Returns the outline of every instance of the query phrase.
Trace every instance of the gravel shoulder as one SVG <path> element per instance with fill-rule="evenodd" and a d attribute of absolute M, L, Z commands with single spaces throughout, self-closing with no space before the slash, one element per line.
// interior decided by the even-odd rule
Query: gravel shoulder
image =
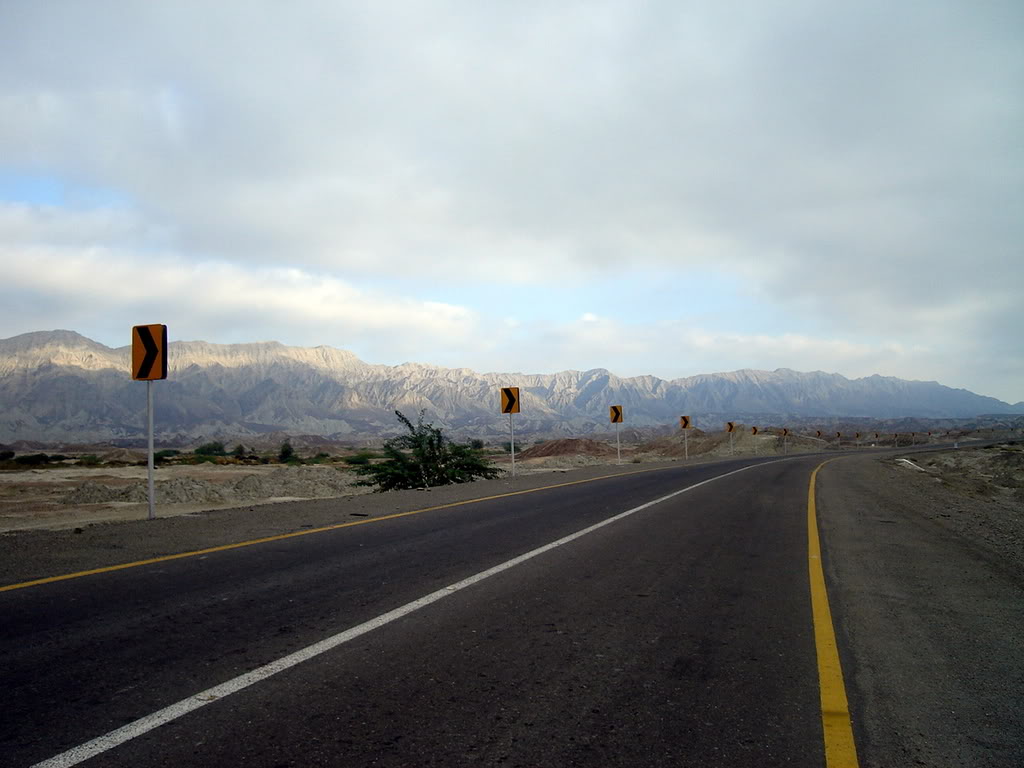
<path fill-rule="evenodd" d="M 827 465 L 819 476 L 818 509 L 828 583 L 862 766 L 947 766 L 953 765 L 1024 766 L 1024 647 L 1020 642 L 1024 621 L 1024 505 L 1017 494 L 1014 450 L 974 448 L 965 450 L 883 457 L 851 457 Z M 1009 478 L 990 471 L 993 466 L 1011 466 Z"/>

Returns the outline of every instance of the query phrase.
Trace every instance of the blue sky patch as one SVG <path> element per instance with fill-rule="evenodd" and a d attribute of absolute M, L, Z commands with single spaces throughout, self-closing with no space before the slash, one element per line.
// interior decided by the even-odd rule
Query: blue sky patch
<path fill-rule="evenodd" d="M 0 169 L 0 200 L 31 205 L 48 206 L 76 209 L 84 209 L 127 206 L 128 202 L 124 195 L 114 190 L 100 187 L 78 184 L 57 176 L 27 173 Z"/>

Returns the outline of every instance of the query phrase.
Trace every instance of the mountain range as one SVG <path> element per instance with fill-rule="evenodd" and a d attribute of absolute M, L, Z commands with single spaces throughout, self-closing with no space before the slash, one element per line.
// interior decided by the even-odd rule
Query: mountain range
<path fill-rule="evenodd" d="M 507 435 L 508 419 L 499 414 L 499 387 L 520 386 L 523 411 L 515 417 L 517 433 L 566 436 L 608 431 L 608 405 L 623 405 L 626 423 L 634 427 L 674 424 L 683 413 L 691 416 L 697 425 L 716 429 L 721 419 L 762 420 L 792 418 L 968 418 L 983 414 L 1024 414 L 1024 401 L 1013 404 L 935 383 L 878 376 L 850 379 L 836 373 L 742 370 L 665 380 L 652 376 L 621 378 L 604 369 L 547 374 L 485 373 L 413 363 L 390 366 L 365 363 L 350 352 L 326 346 L 303 348 L 268 342 L 222 345 L 193 340 L 169 343 L 167 380 L 154 382 L 155 430 L 161 441 L 183 443 L 209 437 L 237 437 L 281 432 L 357 441 L 396 433 L 395 409 L 414 417 L 425 408 L 427 419 L 460 435 L 495 439 Z M 146 386 L 129 378 L 130 347 L 110 348 L 69 330 L 31 332 L 0 341 L 0 443 L 19 440 L 93 442 L 135 438 L 145 435 Z"/>

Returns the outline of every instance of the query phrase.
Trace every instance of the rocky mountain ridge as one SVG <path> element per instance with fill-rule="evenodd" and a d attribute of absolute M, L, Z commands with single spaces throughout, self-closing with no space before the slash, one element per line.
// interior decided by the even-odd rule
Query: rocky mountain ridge
<path fill-rule="evenodd" d="M 161 438 L 182 441 L 213 436 L 239 437 L 280 432 L 359 440 L 395 432 L 394 409 L 413 414 L 425 408 L 430 419 L 460 434 L 500 439 L 508 423 L 498 412 L 498 387 L 519 386 L 523 412 L 516 418 L 517 433 L 551 436 L 583 435 L 607 430 L 607 406 L 622 403 L 629 425 L 673 424 L 682 413 L 705 419 L 766 417 L 770 415 L 798 417 L 948 418 L 990 413 L 1024 413 L 1024 403 L 1011 404 L 939 384 L 878 376 L 854 379 L 822 372 L 803 373 L 787 369 L 706 374 L 668 381 L 652 376 L 621 378 L 604 369 L 546 374 L 486 373 L 412 363 L 390 366 L 365 363 L 350 352 L 326 346 L 303 348 L 268 342 L 224 345 L 198 341 L 175 341 L 168 346 L 169 378 L 157 385 L 155 424 Z M 135 437 L 144 433 L 146 388 L 128 378 L 130 347 L 112 349 L 71 331 L 32 332 L 0 341 L 0 442 L 19 440 L 95 441 Z"/>

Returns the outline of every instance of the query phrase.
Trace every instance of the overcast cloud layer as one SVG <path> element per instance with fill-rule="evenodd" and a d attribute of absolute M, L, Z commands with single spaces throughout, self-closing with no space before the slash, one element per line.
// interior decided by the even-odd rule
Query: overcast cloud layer
<path fill-rule="evenodd" d="M 223 342 L 265 340 L 348 348 L 369 362 L 417 361 L 487 370 L 539 372 L 594 367 L 669 378 L 718 370 L 779 367 L 936 380 L 1014 402 L 1024 399 L 1024 214 L 1024 3 L 1008 2 L 654 2 L 106 3 L 0 2 L 0 266 L 0 338 L 38 329 L 71 328 L 115 347 L 127 343 L 131 324 L 165 321 L 173 338 Z"/>

